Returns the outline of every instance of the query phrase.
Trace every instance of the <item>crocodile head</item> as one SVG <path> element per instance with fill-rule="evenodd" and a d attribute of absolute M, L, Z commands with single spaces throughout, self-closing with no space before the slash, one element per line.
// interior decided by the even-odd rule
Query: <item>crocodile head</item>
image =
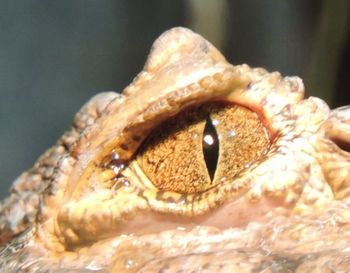
<path fill-rule="evenodd" d="M 321 270 L 342 270 L 350 267 L 350 218 L 348 198 L 350 194 L 350 157 L 348 144 L 350 140 L 350 107 L 332 110 L 320 99 L 313 97 L 305 99 L 303 83 L 298 77 L 283 77 L 277 72 L 270 73 L 260 68 L 251 68 L 246 65 L 233 66 L 208 42 L 200 36 L 184 28 L 173 28 L 156 40 L 143 70 L 120 95 L 111 92 L 99 94 L 88 102 L 77 115 L 72 129 L 62 136 L 57 145 L 45 153 L 32 169 L 20 176 L 12 188 L 12 195 L 3 202 L 0 218 L 1 238 L 5 245 L 0 255 L 0 265 L 9 272 L 125 272 L 302 272 L 317 268 Z"/>

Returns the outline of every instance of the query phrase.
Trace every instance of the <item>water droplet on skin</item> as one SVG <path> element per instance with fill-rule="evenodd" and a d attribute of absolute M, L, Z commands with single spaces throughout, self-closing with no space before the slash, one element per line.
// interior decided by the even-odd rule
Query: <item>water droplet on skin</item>
<path fill-rule="evenodd" d="M 123 184 L 125 187 L 129 187 L 130 185 L 130 184 L 129 180 L 125 180 L 127 179 L 123 180 Z"/>
<path fill-rule="evenodd" d="M 114 152 L 112 152 L 112 159 L 114 160 L 118 160 L 120 157 L 118 153 Z"/>
<path fill-rule="evenodd" d="M 134 262 L 131 258 L 127 258 L 125 261 L 125 268 L 128 269 L 134 266 Z"/>
<path fill-rule="evenodd" d="M 116 165 L 112 167 L 113 171 L 117 174 L 119 174 L 125 167 L 125 165 L 123 164 L 118 164 L 120 165 Z"/>
<path fill-rule="evenodd" d="M 116 194 L 119 189 L 123 187 L 127 188 L 131 186 L 130 181 L 124 178 L 116 178 L 114 182 L 114 184 L 111 189 L 114 194 Z"/>

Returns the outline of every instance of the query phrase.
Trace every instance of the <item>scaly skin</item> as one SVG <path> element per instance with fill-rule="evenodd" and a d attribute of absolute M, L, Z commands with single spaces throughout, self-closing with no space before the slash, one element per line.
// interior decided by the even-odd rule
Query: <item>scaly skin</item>
<path fill-rule="evenodd" d="M 29 171 L 22 174 L 13 184 L 10 196 L 0 204 L 0 241 L 3 247 L 0 253 L 0 272 L 160 272 L 348 272 L 350 268 L 350 155 L 347 150 L 347 144 L 350 140 L 350 106 L 332 110 L 320 99 L 312 97 L 303 99 L 303 82 L 297 77 L 281 77 L 278 72 L 270 73 L 262 69 L 253 69 L 245 65 L 233 66 L 206 40 L 184 28 L 175 28 L 163 34 L 154 44 L 144 69 L 124 91 L 122 96 L 112 92 L 96 95 L 75 116 L 72 129 L 64 134 L 54 147 L 48 150 Z M 158 189 L 144 173 L 140 164 L 140 146 L 148 135 L 165 121 L 187 109 L 213 101 L 219 101 L 243 106 L 254 112 L 266 129 L 269 146 L 264 156 L 251 162 L 238 174 L 202 191 L 186 193 Z M 174 152 L 175 161 L 182 157 Z M 220 163 L 217 168 L 224 171 Z"/>

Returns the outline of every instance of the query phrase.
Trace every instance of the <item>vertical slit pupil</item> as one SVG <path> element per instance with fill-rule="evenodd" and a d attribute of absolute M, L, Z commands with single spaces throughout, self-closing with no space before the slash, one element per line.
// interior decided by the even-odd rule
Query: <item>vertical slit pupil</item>
<path fill-rule="evenodd" d="M 203 135 L 203 151 L 204 157 L 211 181 L 213 181 L 213 180 L 215 173 L 217 164 L 219 151 L 219 142 L 217 133 L 212 121 L 209 117 L 207 117 L 206 122 L 206 123 Z"/>

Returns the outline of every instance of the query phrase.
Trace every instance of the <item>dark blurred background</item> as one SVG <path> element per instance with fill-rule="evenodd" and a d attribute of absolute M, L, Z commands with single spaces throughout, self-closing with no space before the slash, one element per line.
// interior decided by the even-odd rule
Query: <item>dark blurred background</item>
<path fill-rule="evenodd" d="M 230 62 L 236 64 L 247 63 L 252 66 L 259 66 L 278 71 L 285 75 L 297 75 L 303 77 L 308 95 L 324 98 L 331 107 L 350 104 L 350 69 L 350 31 L 349 13 L 350 0 L 298 0 L 288 1 L 266 0 L 243 0 L 239 1 L 209 0 L 158 1 L 76 0 L 45 1 L 31 0 L 22 1 L 12 0 L 0 0 L 0 198 L 5 196 L 12 181 L 24 170 L 30 168 L 40 154 L 54 143 L 69 126 L 74 115 L 85 102 L 96 93 L 111 90 L 120 92 L 142 68 L 150 47 L 155 38 L 164 31 L 175 26 L 186 26 L 201 34 L 221 50 Z"/>

